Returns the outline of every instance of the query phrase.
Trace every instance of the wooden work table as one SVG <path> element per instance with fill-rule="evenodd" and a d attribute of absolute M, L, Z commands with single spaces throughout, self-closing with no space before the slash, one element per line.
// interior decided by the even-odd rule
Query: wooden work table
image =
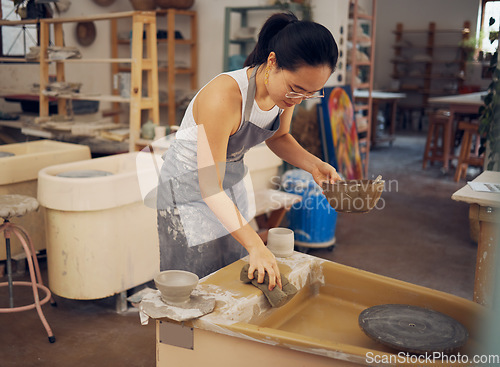
<path fill-rule="evenodd" d="M 465 202 L 470 204 L 469 215 L 471 222 L 471 232 L 478 231 L 478 246 L 476 264 L 474 290 L 474 301 L 486 306 L 492 306 L 494 284 L 495 282 L 495 260 L 499 237 L 498 232 L 498 225 L 500 222 L 500 193 L 482 192 L 474 191 L 468 184 L 452 195 L 453 200 Z M 473 180 L 473 182 L 491 183 L 500 184 L 500 172 L 486 171 Z"/>
<path fill-rule="evenodd" d="M 443 106 L 449 110 L 450 114 L 445 133 L 448 137 L 448 141 L 452 143 L 456 128 L 454 124 L 458 116 L 465 115 L 473 116 L 478 115 L 479 107 L 483 105 L 484 103 L 483 99 L 487 92 L 485 91 L 480 92 L 456 95 L 429 98 L 428 102 L 436 107 Z M 449 168 L 449 162 L 451 158 L 451 149 L 454 147 L 448 146 L 444 146 L 444 159 L 443 168 L 446 172 Z"/>
<path fill-rule="evenodd" d="M 395 138 L 396 118 L 397 112 L 397 104 L 399 100 L 405 98 L 407 94 L 401 93 L 397 93 L 374 90 L 371 93 L 373 109 L 372 111 L 371 128 L 372 133 L 371 136 L 371 145 L 374 146 L 378 143 L 385 141 L 388 141 L 392 146 L 392 143 Z M 391 111 L 389 129 L 386 136 L 377 135 L 377 117 L 379 109 L 379 105 L 384 103 L 391 104 Z M 353 94 L 357 99 L 368 99 L 369 95 L 368 90 L 355 90 Z"/>
<path fill-rule="evenodd" d="M 0 143 L 3 139 L 1 134 L 2 128 L 12 129 L 27 137 L 31 138 L 35 140 L 40 138 L 85 145 L 89 146 L 93 155 L 104 155 L 128 152 L 128 141 L 113 141 L 96 136 L 74 135 L 71 131 L 45 128 L 40 124 L 34 122 L 35 116 L 27 116 L 23 115 L 17 120 L 0 120 Z M 15 140 L 4 132 L 4 138 L 8 140 Z"/>

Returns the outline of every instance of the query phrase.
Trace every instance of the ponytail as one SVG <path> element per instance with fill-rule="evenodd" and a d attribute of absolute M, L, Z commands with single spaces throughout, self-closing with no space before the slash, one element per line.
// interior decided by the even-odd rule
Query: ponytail
<path fill-rule="evenodd" d="M 328 65 L 333 72 L 335 69 L 338 57 L 338 47 L 330 31 L 320 24 L 309 21 L 300 21 L 292 12 L 274 14 L 264 24 L 259 34 L 258 41 L 254 49 L 247 58 L 244 65 L 251 67 L 266 63 L 270 52 L 275 52 L 278 66 L 293 71 L 303 65 L 315 66 L 324 65 Z"/>

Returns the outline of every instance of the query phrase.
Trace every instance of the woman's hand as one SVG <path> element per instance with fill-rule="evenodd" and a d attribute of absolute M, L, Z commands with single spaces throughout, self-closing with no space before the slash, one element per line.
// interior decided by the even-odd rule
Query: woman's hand
<path fill-rule="evenodd" d="M 272 291 L 277 284 L 281 290 L 282 286 L 280 272 L 276 259 L 272 252 L 263 244 L 257 246 L 249 252 L 249 262 L 250 266 L 248 272 L 248 279 L 254 279 L 254 271 L 258 269 L 258 277 L 257 279 L 258 283 L 263 283 L 265 275 L 265 272 L 267 272 L 269 276 L 269 290 Z"/>
<path fill-rule="evenodd" d="M 317 184 L 321 187 L 323 182 L 333 183 L 342 179 L 333 166 L 327 163 L 322 161 L 322 162 L 314 166 L 311 172 L 313 178 Z"/>

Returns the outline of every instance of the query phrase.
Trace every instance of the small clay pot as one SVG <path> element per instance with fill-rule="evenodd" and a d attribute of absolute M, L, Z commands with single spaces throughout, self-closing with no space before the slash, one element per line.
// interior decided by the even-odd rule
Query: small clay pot
<path fill-rule="evenodd" d="M 131 3 L 134 10 L 143 11 L 148 11 L 155 10 L 157 6 L 155 0 L 130 0 Z"/>
<path fill-rule="evenodd" d="M 163 9 L 171 8 L 180 9 L 187 9 L 191 8 L 194 4 L 195 0 L 155 0 L 157 6 Z"/>
<path fill-rule="evenodd" d="M 268 233 L 267 244 L 268 249 L 277 257 L 288 257 L 294 254 L 294 232 L 290 229 L 277 227 L 269 229 Z"/>
<path fill-rule="evenodd" d="M 189 301 L 191 293 L 197 285 L 199 280 L 198 276 L 195 274 L 187 271 L 177 270 L 168 270 L 160 273 L 153 278 L 156 286 L 161 293 L 161 297 L 164 302 L 171 304 L 181 304 Z"/>

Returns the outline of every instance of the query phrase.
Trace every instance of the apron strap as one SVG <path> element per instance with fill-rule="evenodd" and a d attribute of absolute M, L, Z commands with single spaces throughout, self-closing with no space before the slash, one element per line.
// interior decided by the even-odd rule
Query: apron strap
<path fill-rule="evenodd" d="M 255 79 L 257 70 L 260 66 L 261 65 L 256 65 L 258 66 L 255 66 L 253 71 L 249 79 L 249 82 L 247 92 L 247 97 L 245 105 L 244 117 L 244 121 L 249 121 L 250 116 L 254 101 L 256 92 L 256 83 Z"/>

